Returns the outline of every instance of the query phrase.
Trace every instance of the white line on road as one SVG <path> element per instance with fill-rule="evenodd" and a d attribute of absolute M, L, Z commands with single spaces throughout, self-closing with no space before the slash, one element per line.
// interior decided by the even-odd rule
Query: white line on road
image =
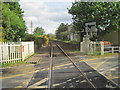
<path fill-rule="evenodd" d="M 28 87 L 29 88 L 37 88 L 38 86 L 39 85 L 47 81 L 48 79 L 49 78 L 45 78 L 40 81 Z"/>

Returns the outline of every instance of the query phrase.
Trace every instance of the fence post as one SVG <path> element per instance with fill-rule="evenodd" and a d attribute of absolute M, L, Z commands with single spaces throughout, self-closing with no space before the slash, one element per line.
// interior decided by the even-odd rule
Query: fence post
<path fill-rule="evenodd" d="M 114 53 L 114 47 L 112 47 L 112 53 Z"/>
<path fill-rule="evenodd" d="M 104 55 L 104 43 L 102 42 L 100 42 L 101 46 L 101 55 Z"/>
<path fill-rule="evenodd" d="M 83 43 L 81 41 L 80 46 L 80 51 L 83 52 L 83 45 L 82 47 Z"/>
<path fill-rule="evenodd" d="M 33 49 L 33 52 L 32 53 L 36 52 L 34 50 L 34 41 L 33 43 L 33 47 L 32 45 Z"/>
<path fill-rule="evenodd" d="M 120 53 L 120 47 L 118 47 L 119 49 L 118 48 L 119 51 L 118 52 Z"/>
<path fill-rule="evenodd" d="M 24 53 L 24 48 L 22 42 L 21 43 L 21 57 L 23 62 L 24 58 L 24 54 L 23 51 Z"/>
<path fill-rule="evenodd" d="M 4 43 L 0 42 L 0 62 L 2 65 L 3 55 L 3 44 Z"/>
<path fill-rule="evenodd" d="M 28 48 L 28 57 L 30 54 L 30 44 L 32 44 L 28 42 L 28 46 L 27 44 Z"/>
<path fill-rule="evenodd" d="M 96 51 L 96 42 L 92 42 L 94 43 L 94 54 Z"/>

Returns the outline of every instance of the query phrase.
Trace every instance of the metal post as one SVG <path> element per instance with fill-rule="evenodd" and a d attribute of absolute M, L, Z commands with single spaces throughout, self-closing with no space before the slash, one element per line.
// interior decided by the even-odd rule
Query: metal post
<path fill-rule="evenodd" d="M 52 88 L 52 76 L 53 64 L 53 47 L 51 43 L 51 49 L 50 53 L 51 51 L 50 55 L 51 53 L 50 57 L 51 57 L 50 63 L 50 67 L 49 78 L 49 85 L 48 86 L 49 90 Z"/>

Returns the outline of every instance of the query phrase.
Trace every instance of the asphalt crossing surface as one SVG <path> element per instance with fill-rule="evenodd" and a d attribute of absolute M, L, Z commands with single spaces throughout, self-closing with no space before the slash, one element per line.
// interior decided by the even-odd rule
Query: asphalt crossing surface
<path fill-rule="evenodd" d="M 53 63 L 52 80 L 52 88 L 93 88 L 85 79 L 82 74 L 79 73 L 79 72 L 68 59 L 68 58 L 61 53 L 59 53 L 57 48 L 54 48 L 54 52 L 55 50 L 53 57 Z M 28 88 L 48 88 L 49 80 L 49 73 L 50 57 L 49 59 L 47 55 L 46 57 L 43 57 L 46 62 L 41 64 L 41 63 L 36 65 L 36 73 L 34 73 L 34 74 L 28 85 Z M 109 87 L 108 84 L 108 79 L 107 79 L 91 67 L 83 61 L 78 60 L 79 57 L 74 57 L 72 58 L 76 64 L 84 74 L 92 83 L 97 88 L 110 88 L 111 86 L 111 84 Z M 45 65 L 46 69 L 41 70 L 41 66 Z M 114 88 L 114 85 L 113 86 L 112 84 L 112 88 Z M 71 55 L 70 55 L 71 57 L 73 56 Z"/>

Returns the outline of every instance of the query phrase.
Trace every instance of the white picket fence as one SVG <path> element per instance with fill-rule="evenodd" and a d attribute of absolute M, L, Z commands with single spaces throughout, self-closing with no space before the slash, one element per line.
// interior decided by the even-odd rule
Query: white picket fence
<path fill-rule="evenodd" d="M 34 54 L 34 42 L 4 42 L 0 43 L 0 63 L 11 63 L 12 61 L 12 63 L 16 62 L 23 61 L 28 57 L 33 54 Z"/>

